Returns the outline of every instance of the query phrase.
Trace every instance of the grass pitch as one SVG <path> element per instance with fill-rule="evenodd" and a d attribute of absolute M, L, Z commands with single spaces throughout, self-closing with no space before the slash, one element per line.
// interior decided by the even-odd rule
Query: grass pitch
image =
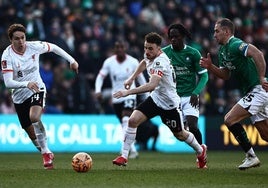
<path fill-rule="evenodd" d="M 93 167 L 88 173 L 78 173 L 73 170 L 71 164 L 71 160 L 74 153 L 55 153 L 55 170 L 44 170 L 42 166 L 42 159 L 40 154 L 36 153 L 4 153 L 0 154 L 0 188 L 54 188 L 82 188 L 86 187 L 103 188 L 131 188 L 135 187 L 158 188 L 178 188 L 182 187 L 189 188 L 194 188 L 201 187 L 205 188 L 212 187 L 223 188 L 228 187 L 237 188 L 268 187 L 268 152 L 263 152 L 257 151 L 258 156 L 262 163 L 260 167 L 241 171 L 237 167 L 243 159 L 244 155 L 242 151 L 233 152 L 227 151 L 221 152 L 209 151 L 208 155 L 208 164 L 209 168 L 205 170 L 197 169 L 195 165 L 195 155 L 192 153 L 171 153 L 149 152 L 140 152 L 139 159 L 130 159 L 127 167 L 119 167 L 112 164 L 112 161 L 118 154 L 106 153 L 89 153 L 93 159 Z"/>

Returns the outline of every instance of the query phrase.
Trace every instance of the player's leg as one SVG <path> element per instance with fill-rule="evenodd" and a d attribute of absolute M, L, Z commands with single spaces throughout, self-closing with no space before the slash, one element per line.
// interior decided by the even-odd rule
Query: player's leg
<path fill-rule="evenodd" d="M 136 138 L 137 128 L 140 124 L 144 122 L 148 119 L 155 116 L 157 112 L 157 110 L 151 110 L 154 109 L 158 106 L 156 106 L 151 98 L 152 97 L 149 97 L 139 105 L 136 110 L 134 110 L 129 119 L 128 126 L 125 133 L 125 139 L 124 139 L 122 155 L 113 160 L 113 164 L 115 164 L 119 166 L 126 166 L 129 153 L 131 146 L 135 141 Z"/>
<path fill-rule="evenodd" d="M 115 114 L 120 122 L 122 133 L 122 138 L 121 145 L 120 154 L 122 154 L 123 148 L 123 141 L 125 133 L 126 127 L 127 129 L 128 121 L 130 115 L 123 114 L 123 106 L 124 106 L 123 102 L 120 103 L 113 103 L 113 108 L 115 112 Z"/>
<path fill-rule="evenodd" d="M 172 132 L 173 134 L 178 140 L 183 141 L 186 143 L 196 151 L 198 160 L 199 162 L 199 168 L 207 168 L 206 164 L 207 162 L 207 148 L 205 144 L 200 145 L 193 134 L 183 128 L 184 126 L 182 119 L 182 113 L 180 109 L 175 109 L 171 110 L 165 110 L 162 112 L 161 113 L 161 119 L 163 123 L 167 125 Z"/>
<path fill-rule="evenodd" d="M 225 115 L 224 122 L 226 126 L 227 126 L 229 130 L 234 136 L 238 142 L 239 144 L 246 154 L 246 158 L 244 159 L 242 164 L 237 167 L 242 170 L 253 167 L 258 166 L 259 166 L 260 163 L 258 158 L 257 157 L 249 140 L 247 134 L 245 130 L 241 124 L 240 121 L 251 116 L 252 115 L 239 104 L 238 103 Z"/>
<path fill-rule="evenodd" d="M 181 97 L 181 110 L 183 115 L 184 125 L 187 129 L 185 130 L 189 130 L 192 134 L 193 133 L 195 137 L 200 145 L 202 144 L 202 137 L 201 132 L 198 127 L 199 108 L 200 107 L 193 107 L 190 103 L 190 97 Z"/>
<path fill-rule="evenodd" d="M 123 132 L 125 134 L 127 128 L 129 123 L 129 119 L 133 111 L 133 110 L 136 106 L 136 101 L 133 99 L 128 99 L 123 102 L 122 120 Z M 134 159 L 138 157 L 138 154 L 137 149 L 135 145 L 135 142 L 133 142 L 130 149 L 129 156 L 128 156 L 129 158 Z"/>
<path fill-rule="evenodd" d="M 262 104 L 264 104 L 264 106 L 265 107 L 261 106 L 261 108 L 260 112 L 253 117 L 251 118 L 255 127 L 256 127 L 259 133 L 263 140 L 266 140 L 264 141 L 268 142 L 268 105 L 265 106 L 265 104 L 267 104 L 268 103 L 264 101 L 267 100 L 268 96 L 264 96 L 263 98 L 264 100 Z M 264 94 L 265 95 L 267 95 L 266 91 Z"/>
<path fill-rule="evenodd" d="M 122 119 L 122 125 L 123 135 L 125 139 L 125 136 L 124 136 L 126 133 L 127 127 L 128 129 L 129 116 L 125 115 L 124 115 Z M 135 140 L 131 145 L 130 151 L 129 154 L 129 158 L 133 159 L 138 157 L 138 153 L 135 145 Z M 122 146 L 121 152 L 123 152 L 123 143 Z"/>
<path fill-rule="evenodd" d="M 119 166 L 126 166 L 128 157 L 129 156 L 129 152 L 131 148 L 131 146 L 135 141 L 136 136 L 137 128 L 141 123 L 147 120 L 147 118 L 142 112 L 138 110 L 134 110 L 134 111 L 130 117 L 129 121 L 129 125 L 126 130 L 125 135 L 125 139 L 124 139 L 122 155 L 113 160 L 113 164 L 115 164 Z"/>
<path fill-rule="evenodd" d="M 115 112 L 120 121 L 122 129 L 122 137 L 123 135 L 122 141 L 120 153 L 122 154 L 123 150 L 123 141 L 125 137 L 125 133 L 128 126 L 128 124 L 129 118 L 136 104 L 134 99 L 127 99 L 120 103 L 113 104 Z M 131 146 L 130 152 L 129 154 L 129 158 L 136 158 L 138 157 L 138 153 L 134 142 Z"/>
<path fill-rule="evenodd" d="M 41 121 L 41 116 L 43 112 L 43 108 L 44 104 L 45 94 L 44 92 L 39 92 L 41 93 L 35 93 L 31 98 L 31 105 L 29 115 L 31 121 L 34 128 L 35 134 L 40 147 L 41 147 L 41 153 L 43 157 L 43 161 L 45 169 L 51 169 L 53 168 L 53 164 L 54 154 L 52 153 L 48 147 L 46 133 L 46 131 Z"/>
<path fill-rule="evenodd" d="M 39 151 L 41 152 L 41 147 L 40 147 L 35 134 L 34 127 L 35 126 L 31 125 L 25 128 L 24 129 L 28 135 L 32 142 Z"/>
<path fill-rule="evenodd" d="M 41 151 L 41 147 L 40 147 L 35 134 L 34 127 L 31 122 L 30 118 L 29 117 L 30 101 L 28 100 L 27 99 L 24 103 L 20 104 L 14 104 L 17 114 L 19 120 L 22 128 L 24 129 L 28 136 L 31 140 L 32 142 L 39 151 Z"/>
<path fill-rule="evenodd" d="M 255 122 L 254 126 L 256 127 L 262 139 L 266 141 L 267 143 L 268 141 L 268 119 L 265 119 L 265 120 L 257 122 Z"/>
<path fill-rule="evenodd" d="M 189 131 L 194 134 L 195 137 L 200 145 L 202 144 L 202 135 L 200 129 L 198 127 L 198 117 L 189 115 L 186 116 L 186 121 L 189 128 Z"/>
<path fill-rule="evenodd" d="M 47 144 L 46 130 L 45 129 L 42 122 L 41 123 L 40 117 L 42 113 L 42 107 L 38 106 L 32 106 L 30 110 L 30 119 L 34 128 L 35 134 L 39 143 L 41 148 L 41 152 L 42 154 L 47 153 L 51 153 L 51 152 L 48 147 Z"/>

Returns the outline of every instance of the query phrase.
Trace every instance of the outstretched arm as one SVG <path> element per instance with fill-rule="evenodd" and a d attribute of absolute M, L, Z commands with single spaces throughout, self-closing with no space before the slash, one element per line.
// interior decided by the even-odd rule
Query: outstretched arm
<path fill-rule="evenodd" d="M 147 83 L 136 88 L 134 88 L 132 89 L 119 91 L 113 94 L 113 97 L 118 98 L 119 98 L 134 94 L 138 94 L 152 91 L 158 86 L 161 79 L 161 77 L 157 75 L 152 75 L 148 83 Z"/>
<path fill-rule="evenodd" d="M 50 43 L 48 43 L 51 49 L 49 50 L 52 52 L 53 52 L 67 60 L 70 64 L 70 68 L 76 72 L 77 74 L 78 72 L 78 68 L 79 66 L 75 59 L 61 48 L 58 46 L 54 44 Z"/>

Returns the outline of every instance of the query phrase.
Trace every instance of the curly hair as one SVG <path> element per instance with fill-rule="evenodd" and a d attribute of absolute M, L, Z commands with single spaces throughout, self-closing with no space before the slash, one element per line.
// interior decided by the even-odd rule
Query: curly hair
<path fill-rule="evenodd" d="M 145 37 L 145 41 L 147 41 L 149 43 L 153 43 L 157 45 L 157 46 L 161 46 L 162 41 L 162 37 L 157 33 L 155 32 L 152 32 L 148 33 Z"/>
<path fill-rule="evenodd" d="M 168 37 L 170 37 L 170 33 L 171 29 L 177 29 L 182 36 L 186 36 L 190 39 L 192 38 L 191 33 L 184 27 L 185 26 L 179 23 L 175 24 L 173 24 L 169 26 L 168 31 Z"/>

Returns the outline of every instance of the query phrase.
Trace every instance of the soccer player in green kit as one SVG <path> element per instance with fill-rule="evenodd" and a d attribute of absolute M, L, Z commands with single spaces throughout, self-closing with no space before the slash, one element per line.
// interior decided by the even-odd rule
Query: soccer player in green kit
<path fill-rule="evenodd" d="M 202 144 L 202 135 L 198 127 L 199 107 L 199 96 L 202 91 L 206 85 L 208 78 L 208 74 L 206 69 L 200 67 L 199 63 L 201 56 L 200 52 L 198 50 L 187 45 L 184 42 L 185 37 L 191 38 L 191 34 L 183 25 L 178 23 L 170 25 L 168 29 L 168 37 L 171 43 L 171 44 L 167 46 L 162 49 L 167 55 L 171 61 L 176 74 L 176 85 L 177 93 L 181 98 L 181 108 L 183 115 L 183 119 L 185 126 L 189 131 L 193 133 L 199 143 Z M 196 77 L 198 76 L 198 82 Z"/>
<path fill-rule="evenodd" d="M 224 117 L 224 122 L 228 129 L 234 136 L 246 154 L 246 157 L 242 164 L 237 167 L 241 170 L 259 166 L 260 162 L 254 151 L 245 131 L 240 122 L 240 121 L 250 117 L 253 124 L 257 129 L 261 137 L 266 141 L 268 141 L 268 85 L 265 75 L 266 67 L 266 63 L 262 52 L 253 45 L 245 42 L 238 38 L 234 37 L 235 28 L 233 22 L 226 18 L 222 18 L 216 21 L 214 29 L 214 37 L 220 46 L 218 53 L 219 68 L 213 64 L 209 52 L 206 57 L 201 57 L 200 65 L 221 79 L 228 80 L 231 73 L 235 75 L 235 77 L 239 82 L 240 89 L 244 96 L 240 99 Z"/>

